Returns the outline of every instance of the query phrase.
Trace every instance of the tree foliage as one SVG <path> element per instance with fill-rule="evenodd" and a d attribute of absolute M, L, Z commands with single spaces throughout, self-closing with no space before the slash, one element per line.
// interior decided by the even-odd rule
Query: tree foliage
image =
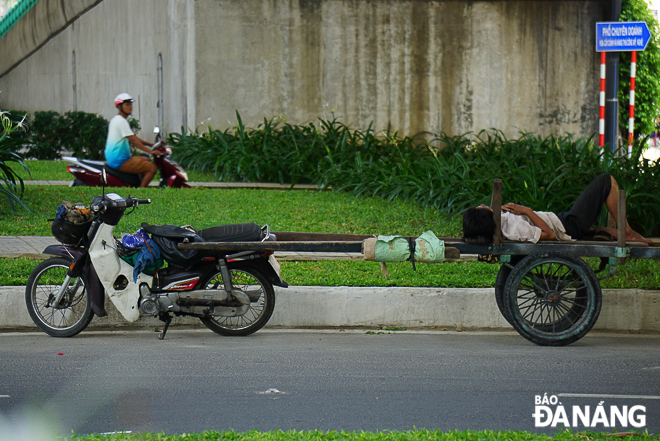
<path fill-rule="evenodd" d="M 646 0 L 623 0 L 620 21 L 624 22 L 641 21 L 646 22 L 650 31 L 651 37 L 646 50 L 637 53 L 636 68 L 635 103 L 635 111 L 634 132 L 635 138 L 651 134 L 655 129 L 656 121 L 660 114 L 660 26 L 650 10 Z M 627 139 L 629 115 L 629 106 L 631 61 L 631 52 L 622 52 L 620 59 L 620 78 L 618 94 L 619 106 L 619 125 L 623 138 Z"/>

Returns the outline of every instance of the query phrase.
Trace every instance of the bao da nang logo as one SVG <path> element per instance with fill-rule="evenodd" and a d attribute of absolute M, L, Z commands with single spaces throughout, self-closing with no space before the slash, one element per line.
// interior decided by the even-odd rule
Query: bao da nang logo
<path fill-rule="evenodd" d="M 535 410 L 533 415 L 535 427 L 556 427 L 575 428 L 579 427 L 590 428 L 617 428 L 628 427 L 641 428 L 646 426 L 646 407 L 641 405 L 606 405 L 604 401 L 599 401 L 597 405 L 571 406 L 564 406 L 556 395 L 539 395 L 535 395 Z"/>

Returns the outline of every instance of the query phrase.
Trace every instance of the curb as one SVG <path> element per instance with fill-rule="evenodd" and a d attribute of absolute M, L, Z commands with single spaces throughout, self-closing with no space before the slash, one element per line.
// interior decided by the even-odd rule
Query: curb
<path fill-rule="evenodd" d="M 276 307 L 267 327 L 300 328 L 386 328 L 466 330 L 471 329 L 512 330 L 497 308 L 492 288 L 467 289 L 459 288 L 357 287 L 325 287 L 295 286 L 286 289 L 276 288 Z M 640 332 L 660 332 L 660 291 L 629 290 L 604 290 L 602 311 L 593 330 Z M 0 287 L 0 331 L 25 330 L 38 330 L 30 318 L 24 300 L 24 286 L 14 287 Z M 162 325 L 157 318 L 147 317 L 133 323 L 126 322 L 113 307 L 110 300 L 106 300 L 106 306 L 109 316 L 103 318 L 95 317 L 89 328 L 153 329 Z M 190 317 L 176 317 L 172 325 L 202 326 L 198 320 Z"/>

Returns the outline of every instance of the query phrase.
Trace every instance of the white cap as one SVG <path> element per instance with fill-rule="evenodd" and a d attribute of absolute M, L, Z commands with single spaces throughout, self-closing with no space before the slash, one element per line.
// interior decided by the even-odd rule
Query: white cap
<path fill-rule="evenodd" d="M 120 93 L 114 100 L 115 106 L 117 106 L 122 103 L 127 101 L 132 102 L 134 102 L 134 100 L 129 94 L 125 93 Z"/>

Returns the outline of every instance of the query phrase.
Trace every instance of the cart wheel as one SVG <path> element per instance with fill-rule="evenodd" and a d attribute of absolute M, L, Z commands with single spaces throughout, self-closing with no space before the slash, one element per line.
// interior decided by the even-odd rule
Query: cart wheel
<path fill-rule="evenodd" d="M 511 261 L 508 263 L 503 263 L 501 266 L 496 278 L 495 287 L 495 297 L 498 308 L 509 324 L 513 324 L 507 311 L 504 307 L 504 289 L 507 279 L 513 268 L 525 256 L 511 256 Z"/>
<path fill-rule="evenodd" d="M 525 257 L 511 271 L 506 281 L 503 294 L 504 306 L 515 330 L 523 337 L 536 344 L 546 346 L 561 346 L 570 344 L 578 340 L 588 333 L 594 325 L 599 315 L 602 301 L 602 295 L 599 283 L 593 270 L 581 259 L 560 253 L 540 253 Z"/>

